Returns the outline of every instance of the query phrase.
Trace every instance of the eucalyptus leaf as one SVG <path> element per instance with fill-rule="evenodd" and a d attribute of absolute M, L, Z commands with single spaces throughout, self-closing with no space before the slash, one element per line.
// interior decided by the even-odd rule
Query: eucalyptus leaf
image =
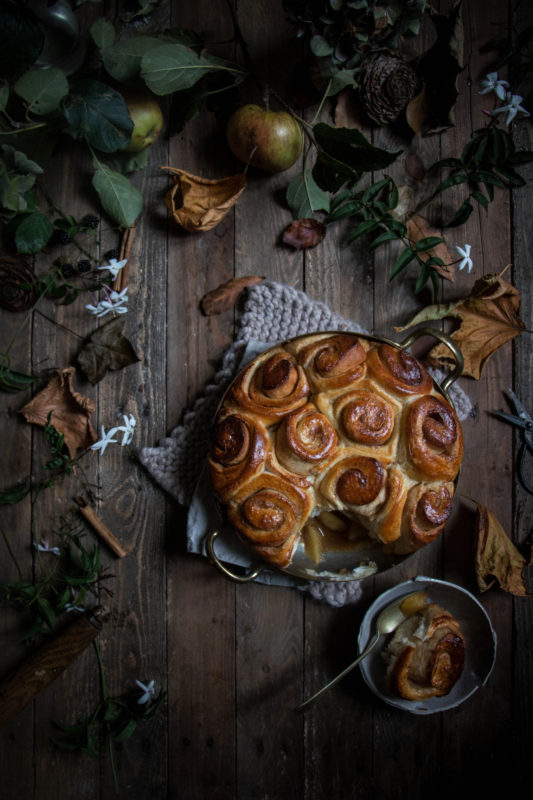
<path fill-rule="evenodd" d="M 82 79 L 73 88 L 63 104 L 63 111 L 65 118 L 69 124 L 69 133 L 75 138 L 86 138 L 91 145 L 102 152 L 109 153 L 124 149 L 129 144 L 134 125 L 129 115 L 127 105 L 121 94 L 106 84 L 90 79 Z"/>
<path fill-rule="evenodd" d="M 179 43 L 164 44 L 146 53 L 142 59 L 141 74 L 149 89 L 157 95 L 164 95 L 190 88 L 212 70 L 223 69 L 233 72 L 240 72 L 222 60 L 208 55 L 199 55 L 193 50 Z"/>
<path fill-rule="evenodd" d="M 35 212 L 24 217 L 16 229 L 15 234 L 15 244 L 19 253 L 31 254 L 40 252 L 50 239 L 53 232 L 53 227 L 50 221 L 45 215 L 40 212 Z"/>
<path fill-rule="evenodd" d="M 125 176 L 100 163 L 98 168 L 93 176 L 92 183 L 99 196 L 104 209 L 121 228 L 131 227 L 142 210 L 143 200 L 140 193 Z"/>
<path fill-rule="evenodd" d="M 105 69 L 114 79 L 122 83 L 132 79 L 140 73 L 143 57 L 149 52 L 161 46 L 161 39 L 150 36 L 139 36 L 120 40 L 111 46 L 105 47 L 102 51 L 102 58 Z"/>
<path fill-rule="evenodd" d="M 310 40 L 310 48 L 313 54 L 318 57 L 324 57 L 332 54 L 334 50 L 332 46 L 324 36 L 317 34 L 312 36 Z"/>
<path fill-rule="evenodd" d="M 65 73 L 60 69 L 51 67 L 46 69 L 38 70 L 30 70 L 24 73 L 14 85 L 14 91 L 28 103 L 28 111 L 40 115 L 46 115 L 57 110 L 62 99 L 68 94 L 69 86 Z"/>
<path fill-rule="evenodd" d="M 101 50 L 110 47 L 114 44 L 116 36 L 114 27 L 110 21 L 105 17 L 101 17 L 93 23 L 90 29 L 90 33 L 97 47 Z"/>
<path fill-rule="evenodd" d="M 311 171 L 307 169 L 293 178 L 287 188 L 286 199 L 295 219 L 303 219 L 311 217 L 314 212 L 320 210 L 329 211 L 330 207 L 330 200 L 329 195 L 325 192 L 316 184 Z"/>
<path fill-rule="evenodd" d="M 130 153 L 123 151 L 115 154 L 113 159 L 109 162 L 109 166 L 114 170 L 124 175 L 138 171 L 144 168 L 148 162 L 151 154 L 151 146 L 147 146 L 138 153 Z"/>

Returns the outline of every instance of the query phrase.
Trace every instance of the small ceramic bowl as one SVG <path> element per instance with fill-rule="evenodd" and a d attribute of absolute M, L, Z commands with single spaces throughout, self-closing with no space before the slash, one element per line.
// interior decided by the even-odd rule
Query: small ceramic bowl
<path fill-rule="evenodd" d="M 423 576 L 418 577 L 398 585 L 380 595 L 369 608 L 363 619 L 358 636 L 358 648 L 361 653 L 376 631 L 375 621 L 383 608 L 404 595 L 418 591 L 426 591 L 430 602 L 436 602 L 450 612 L 459 622 L 466 643 L 466 658 L 462 675 L 448 695 L 421 701 L 410 701 L 397 697 L 390 692 L 386 684 L 386 672 L 387 666 L 382 653 L 390 637 L 384 636 L 375 650 L 361 662 L 360 667 L 364 680 L 373 692 L 386 703 L 414 714 L 425 715 L 444 711 L 459 706 L 488 680 L 495 661 L 497 638 L 489 618 L 483 607 L 471 593 L 454 584 Z"/>

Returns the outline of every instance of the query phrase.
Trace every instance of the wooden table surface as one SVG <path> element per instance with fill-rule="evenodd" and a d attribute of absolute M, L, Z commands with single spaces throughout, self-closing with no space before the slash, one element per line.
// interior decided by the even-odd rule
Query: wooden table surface
<path fill-rule="evenodd" d="M 466 445 L 459 495 L 443 538 L 393 569 L 363 581 L 360 602 L 336 609 L 290 588 L 229 583 L 205 558 L 185 553 L 186 514 L 120 446 L 86 460 L 88 477 L 97 487 L 98 513 L 129 552 L 120 560 L 101 544 L 102 565 L 110 575 L 97 599 L 111 612 L 98 638 L 109 694 L 118 695 L 147 679 L 168 693 L 163 709 L 115 751 L 120 797 L 148 798 L 265 800 L 450 796 L 466 787 L 480 797 L 525 789 L 531 749 L 533 640 L 531 599 L 514 597 L 496 587 L 480 595 L 473 565 L 474 500 L 488 507 L 518 544 L 530 539 L 533 498 L 516 482 L 513 431 L 487 413 L 506 404 L 501 391 L 510 386 L 533 409 L 531 336 L 525 332 L 491 356 L 479 381 L 460 379 L 475 408 L 464 426 Z M 234 333 L 235 311 L 206 318 L 198 308 L 203 294 L 234 276 L 259 275 L 297 288 L 378 334 L 395 337 L 394 329 L 432 299 L 415 297 L 410 271 L 389 283 L 393 246 L 371 253 L 361 240 L 347 245 L 345 228 L 335 226 L 317 248 L 299 252 L 280 244 L 280 234 L 292 219 L 281 197 L 297 168 L 273 176 L 250 168 L 247 189 L 234 210 L 214 230 L 196 235 L 182 232 L 168 217 L 163 199 L 170 182 L 159 166 L 169 164 L 209 178 L 234 174 L 241 169 L 225 144 L 220 119 L 206 110 L 180 133 L 160 137 L 145 168 L 132 177 L 145 198 L 130 257 L 130 310 L 124 327 L 140 358 L 138 364 L 110 373 L 94 388 L 78 370 L 74 386 L 96 402 L 95 427 L 110 426 L 126 412 L 137 417 L 134 451 L 154 444 L 174 428 L 217 369 Z M 454 582 L 474 593 L 490 616 L 498 638 L 497 660 L 488 684 L 459 708 L 421 718 L 388 706 L 372 694 L 356 670 L 303 717 L 293 708 L 354 658 L 358 625 L 375 596 L 418 573 Z M 115 797 L 109 754 L 97 760 L 54 747 L 52 719 L 70 723 L 91 712 L 101 696 L 95 649 L 90 647 L 0 731 L 3 799 Z M 531 215 L 533 166 L 525 166 L 526 188 L 498 191 L 487 213 L 477 208 L 464 226 L 444 232 L 449 245 L 471 243 L 475 269 L 444 285 L 444 299 L 463 297 L 476 279 L 513 263 L 507 275 L 521 294 L 521 318 L 531 332 L 533 249 Z M 363 128 L 377 145 L 405 151 L 391 171 L 399 185 L 405 181 L 405 156 L 416 153 L 426 166 L 442 156 L 458 154 L 473 130 L 485 124 L 478 84 L 493 56 L 480 53 L 480 46 L 511 20 L 513 37 L 528 25 L 528 3 L 479 0 L 464 3 L 465 68 L 460 77 L 455 126 L 441 135 L 399 140 L 387 129 Z M 96 327 L 82 297 L 67 307 L 45 300 L 18 333 L 11 357 L 16 367 L 41 376 L 35 389 L 43 387 L 53 368 L 73 364 L 82 340 Z M 31 580 L 38 556 L 31 543 L 53 537 L 54 520 L 70 513 L 78 484 L 69 479 L 17 505 L 1 507 L 0 581 L 19 579 L 7 542 L 24 578 Z M 249 52 L 265 82 L 283 87 L 283 57 L 293 47 L 280 2 L 237 0 L 239 18 Z M 32 393 L 1 394 L 2 487 L 38 469 L 47 456 L 42 429 L 25 423 L 18 412 Z M 195 29 L 221 55 L 233 57 L 231 20 L 225 1 L 179 0 L 160 4 L 150 19 L 137 23 L 137 32 L 171 26 Z M 99 213 L 89 181 L 87 163 L 76 148 L 56 154 L 52 188 L 56 204 L 74 214 Z M 0 675 L 5 675 L 29 655 L 15 640 L 21 624 L 20 613 L 4 608 L 1 617 Z M 531 148 L 531 122 L 519 121 L 511 127 L 517 147 Z M 101 224 L 102 253 L 118 244 L 118 235 L 104 217 Z M 1 313 L 2 341 L 6 341 L 24 315 Z M 85 4 L 78 12 L 85 25 L 102 13 L 102 5 Z M 105 2 L 106 17 L 119 20 L 120 4 Z M 249 82 L 243 88 L 243 101 L 262 99 Z M 36 256 L 35 270 L 42 273 L 48 266 L 46 254 Z M 462 190 L 459 186 L 446 197 L 457 207 Z M 87 527 L 88 546 L 98 541 Z"/>

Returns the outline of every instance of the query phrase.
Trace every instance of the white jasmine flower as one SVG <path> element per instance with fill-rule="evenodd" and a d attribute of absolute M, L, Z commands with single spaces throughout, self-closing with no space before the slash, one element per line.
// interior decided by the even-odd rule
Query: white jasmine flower
<path fill-rule="evenodd" d="M 131 414 L 129 415 L 123 415 L 123 417 L 125 424 L 124 426 L 120 426 L 115 430 L 123 432 L 123 438 L 121 444 L 123 446 L 130 444 L 133 438 L 135 426 L 136 426 L 136 418 Z"/>
<path fill-rule="evenodd" d="M 505 123 L 508 127 L 519 111 L 528 117 L 530 116 L 529 112 L 524 108 L 520 104 L 523 99 L 523 97 L 519 95 L 513 95 L 509 93 L 504 97 L 508 104 L 495 109 L 490 113 L 494 115 L 507 112 Z"/>
<path fill-rule="evenodd" d="M 103 454 L 108 445 L 112 443 L 116 443 L 117 439 L 111 438 L 117 433 L 117 427 L 112 428 L 106 433 L 103 424 L 101 427 L 101 439 L 96 442 L 91 446 L 90 450 L 100 451 L 100 454 Z"/>
<path fill-rule="evenodd" d="M 92 304 L 87 304 L 86 309 L 91 313 L 99 317 L 105 316 L 109 311 L 113 311 L 119 314 L 127 313 L 127 308 L 125 304 L 127 304 L 129 298 L 127 296 L 128 287 L 126 287 L 120 292 L 112 291 L 107 293 L 107 299 L 99 302 L 96 306 Z"/>
<path fill-rule="evenodd" d="M 156 692 L 154 684 L 154 680 L 152 680 L 146 685 L 137 679 L 136 682 L 137 686 L 144 692 L 141 696 L 137 701 L 138 704 L 145 704 L 150 702 L 152 698 L 156 696 Z"/>
<path fill-rule="evenodd" d="M 60 555 L 60 551 L 58 547 L 50 547 L 50 546 L 47 540 L 42 539 L 40 543 L 35 543 L 34 547 L 35 546 L 38 551 L 43 552 L 52 553 L 58 556 Z"/>
<path fill-rule="evenodd" d="M 124 259 L 118 262 L 116 258 L 111 258 L 109 264 L 98 267 L 98 270 L 108 270 L 114 280 L 116 278 L 119 272 L 127 263 L 127 259 Z"/>
<path fill-rule="evenodd" d="M 481 82 L 482 90 L 478 93 L 482 95 L 487 94 L 493 91 L 500 100 L 504 100 L 506 95 L 506 90 L 509 86 L 509 84 L 506 80 L 498 79 L 497 72 L 490 72 Z"/>
<path fill-rule="evenodd" d="M 456 249 L 462 259 L 458 266 L 458 269 L 461 270 L 466 267 L 469 273 L 471 272 L 473 266 L 473 262 L 470 256 L 471 246 L 470 244 L 465 244 L 463 248 L 456 245 Z"/>
<path fill-rule="evenodd" d="M 83 606 L 78 606 L 71 603 L 66 603 L 65 606 L 65 611 L 68 613 L 74 611 L 82 612 L 85 610 Z"/>

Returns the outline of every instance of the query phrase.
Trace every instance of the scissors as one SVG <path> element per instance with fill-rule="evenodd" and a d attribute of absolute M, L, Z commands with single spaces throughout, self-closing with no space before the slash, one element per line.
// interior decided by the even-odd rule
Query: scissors
<path fill-rule="evenodd" d="M 516 414 L 508 414 L 501 410 L 493 411 L 492 414 L 518 428 L 522 430 L 522 441 L 518 456 L 518 472 L 520 480 L 523 486 L 529 493 L 533 494 L 533 486 L 527 480 L 524 473 L 524 463 L 527 452 L 533 455 L 533 419 L 512 390 L 508 389 L 504 393 Z"/>

